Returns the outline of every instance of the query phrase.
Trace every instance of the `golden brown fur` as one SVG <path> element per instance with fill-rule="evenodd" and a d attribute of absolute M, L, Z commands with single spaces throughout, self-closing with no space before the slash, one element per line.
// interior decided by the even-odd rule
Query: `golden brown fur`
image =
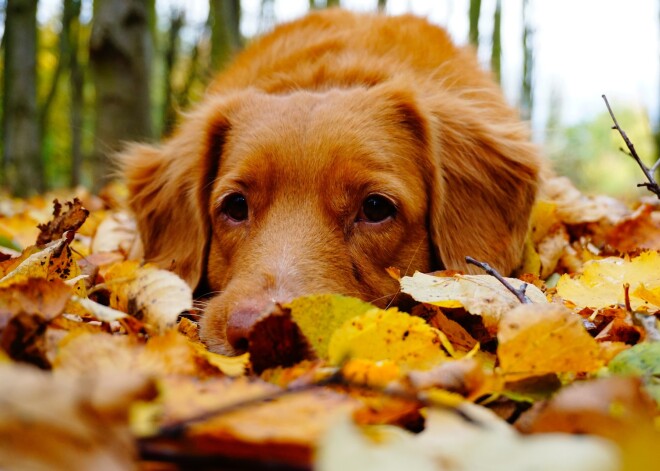
<path fill-rule="evenodd" d="M 471 51 L 455 47 L 443 30 L 413 16 L 387 17 L 332 10 L 316 13 L 284 26 L 250 45 L 212 84 L 204 100 L 184 117 L 176 133 L 159 147 L 136 145 L 128 149 L 121 160 L 148 260 L 173 269 L 193 287 L 203 283 L 217 294 L 208 305 L 202 321 L 202 337 L 212 350 L 230 354 L 238 352 L 253 321 L 274 301 L 285 301 L 304 294 L 332 292 L 354 295 L 383 306 L 392 300 L 398 285 L 384 271 L 392 265 L 408 273 L 445 267 L 470 271 L 463 260 L 467 254 L 509 273 L 519 262 L 530 209 L 535 196 L 540 163 L 536 148 L 529 143 L 527 131 L 489 76 L 480 69 Z M 384 195 L 397 207 L 395 215 L 379 223 L 362 218 L 362 201 L 373 194 Z M 246 197 L 250 217 L 240 222 L 227 217 L 227 197 L 239 193 Z"/>

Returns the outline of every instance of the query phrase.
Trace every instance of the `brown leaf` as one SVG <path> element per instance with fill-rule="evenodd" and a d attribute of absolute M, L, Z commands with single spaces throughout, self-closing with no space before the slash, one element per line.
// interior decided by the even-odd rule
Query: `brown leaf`
<path fill-rule="evenodd" d="M 462 352 L 469 352 L 479 343 L 468 333 L 466 329 L 457 322 L 449 318 L 445 315 L 440 307 L 429 304 L 420 304 L 413 309 L 413 315 L 425 318 L 430 325 L 444 333 L 447 338 L 455 349 Z"/>
<path fill-rule="evenodd" d="M 300 393 L 287 395 L 265 403 L 239 409 L 234 412 L 220 415 L 191 429 L 189 437 L 195 449 L 229 456 L 254 459 L 283 461 L 291 466 L 309 466 L 317 443 L 339 416 L 352 412 L 358 405 L 357 401 L 345 395 L 325 389 L 315 389 Z"/>
<path fill-rule="evenodd" d="M 8 320 L 21 312 L 40 316 L 43 320 L 48 321 L 62 313 L 72 294 L 72 289 L 61 280 L 57 279 L 50 281 L 43 279 L 31 278 L 7 287 L 0 288 L 0 332 Z"/>
<path fill-rule="evenodd" d="M 315 358 L 308 343 L 297 324 L 292 320 L 290 309 L 280 308 L 276 311 L 271 313 L 260 320 L 255 324 L 248 336 L 249 353 L 253 371 L 258 374 L 269 368 L 280 366 L 291 366 L 303 360 Z"/>
<path fill-rule="evenodd" d="M 630 216 L 618 223 L 607 236 L 606 242 L 618 251 L 625 253 L 646 249 L 653 250 L 660 250 L 660 211 L 654 211 L 654 207 L 646 204 L 643 204 Z"/>
<path fill-rule="evenodd" d="M 64 233 L 68 231 L 77 231 L 83 224 L 90 212 L 82 206 L 82 202 L 77 198 L 74 198 L 73 202 L 66 202 L 65 205 L 69 208 L 62 212 L 62 206 L 56 198 L 53 202 L 53 219 L 47 223 L 38 225 L 40 232 L 35 245 L 41 246 L 63 237 Z"/>
<path fill-rule="evenodd" d="M 61 470 L 82 470 L 86 469 L 121 470 L 135 469 L 136 453 L 132 436 L 128 426 L 129 408 L 135 400 L 153 398 L 156 392 L 152 384 L 143 377 L 129 374 L 115 375 L 100 371 L 92 375 L 76 379 L 42 372 L 31 367 L 14 365 L 0 365 L 0 463 L 2 469 Z"/>
<path fill-rule="evenodd" d="M 660 441 L 660 434 L 653 426 L 653 418 L 658 412 L 652 400 L 644 391 L 640 379 L 632 377 L 609 377 L 586 382 L 575 383 L 562 389 L 547 403 L 539 403 L 522 416 L 517 427 L 527 433 L 565 433 L 599 435 L 617 443 L 623 448 L 624 470 L 656 469 L 658 455 L 657 446 Z"/>

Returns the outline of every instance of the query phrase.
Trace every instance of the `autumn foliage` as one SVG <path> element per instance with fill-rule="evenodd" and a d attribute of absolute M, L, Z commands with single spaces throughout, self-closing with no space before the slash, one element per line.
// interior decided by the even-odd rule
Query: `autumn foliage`
<path fill-rule="evenodd" d="M 519 277 L 507 281 L 532 301 L 524 304 L 495 277 L 452 272 L 397 274 L 410 309 L 379 309 L 359 300 L 331 294 L 298 298 L 263 317 L 250 334 L 248 355 L 230 358 L 209 352 L 197 337 L 197 323 L 204 306 L 178 276 L 132 258 L 135 224 L 124 208 L 124 189 L 110 185 L 99 198 L 88 194 L 60 195 L 53 210 L 50 198 L 0 199 L 0 469 L 147 469 L 163 462 L 186 469 L 199 465 L 205 469 L 316 468 L 326 470 L 367 469 L 506 470 L 654 470 L 660 462 L 660 246 L 660 205 L 649 198 L 630 208 L 608 197 L 584 197 L 564 179 L 555 179 L 535 206 Z"/>

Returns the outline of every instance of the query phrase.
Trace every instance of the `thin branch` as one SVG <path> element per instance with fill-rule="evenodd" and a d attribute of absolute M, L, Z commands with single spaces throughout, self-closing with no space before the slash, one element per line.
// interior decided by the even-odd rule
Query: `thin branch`
<path fill-rule="evenodd" d="M 527 283 L 523 283 L 518 289 L 514 288 L 502 275 L 485 262 L 480 262 L 471 257 L 466 256 L 465 259 L 467 263 L 480 267 L 490 275 L 493 276 L 511 292 L 515 295 L 520 302 L 524 304 L 530 304 L 533 302 L 526 296 L 525 292 L 527 287 Z"/>
<path fill-rule="evenodd" d="M 656 180 L 654 174 L 657 169 L 660 162 L 659 158 L 650 169 L 646 166 L 637 153 L 632 141 L 628 137 L 624 130 L 620 126 L 607 99 L 605 95 L 601 95 L 604 101 L 614 124 L 612 129 L 617 130 L 623 139 L 629 151 L 629 155 L 635 160 L 644 173 L 648 181 L 647 183 L 641 183 L 636 185 L 639 187 L 645 187 L 660 199 L 660 186 Z"/>

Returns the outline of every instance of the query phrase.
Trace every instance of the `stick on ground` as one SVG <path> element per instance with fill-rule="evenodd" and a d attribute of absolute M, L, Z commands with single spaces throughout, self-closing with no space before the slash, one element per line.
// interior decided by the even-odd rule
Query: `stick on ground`
<path fill-rule="evenodd" d="M 480 262 L 473 258 L 466 255 L 465 259 L 467 263 L 480 267 L 490 275 L 493 276 L 518 298 L 519 301 L 524 304 L 530 304 L 533 302 L 526 296 L 525 292 L 527 287 L 527 283 L 523 283 L 518 289 L 514 288 L 503 276 L 488 264 L 484 262 Z"/>

